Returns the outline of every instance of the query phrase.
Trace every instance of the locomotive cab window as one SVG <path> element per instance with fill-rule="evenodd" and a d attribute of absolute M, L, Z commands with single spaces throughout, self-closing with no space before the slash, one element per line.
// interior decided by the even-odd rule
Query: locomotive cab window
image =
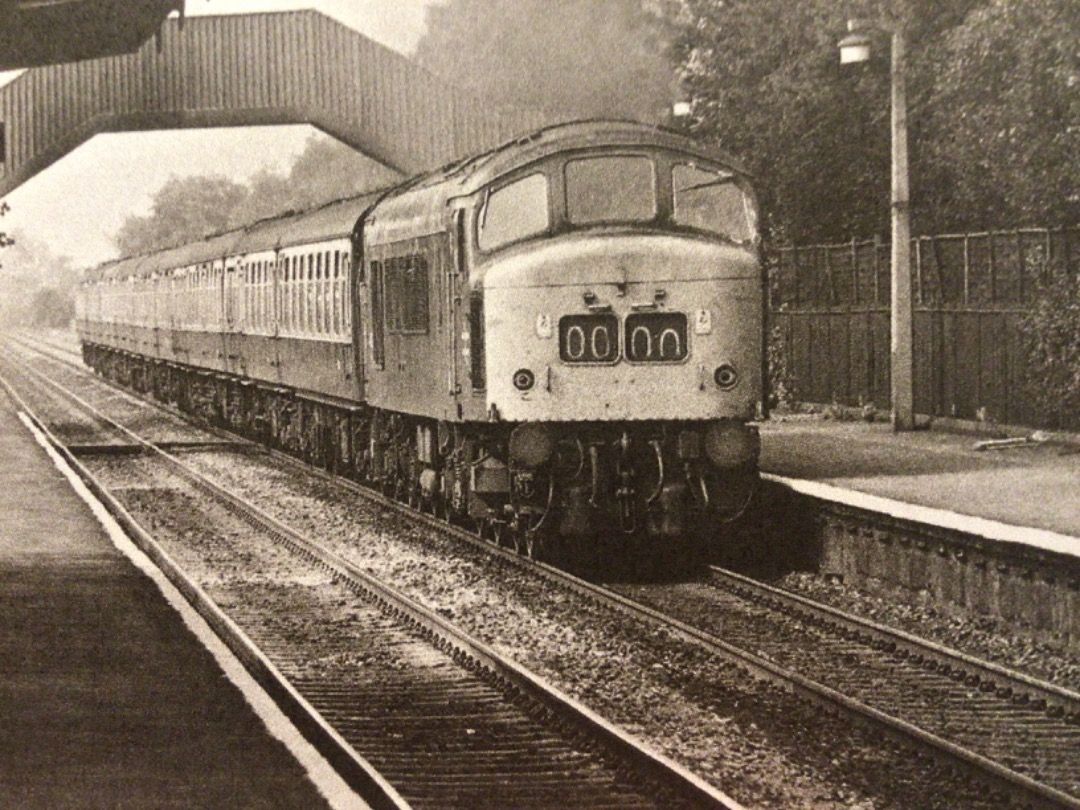
<path fill-rule="evenodd" d="M 584 158 L 569 161 L 565 168 L 567 207 L 567 215 L 571 224 L 584 225 L 611 222 L 638 222 L 653 220 L 657 213 L 656 183 L 653 162 L 648 157 L 617 155 Z"/>
<path fill-rule="evenodd" d="M 717 234 L 739 244 L 751 241 L 755 230 L 754 211 L 751 200 L 737 183 L 734 175 L 728 172 L 704 169 L 688 164 L 680 164 L 673 167 L 672 174 L 674 205 L 673 217 L 676 224 Z"/>
<path fill-rule="evenodd" d="M 546 232 L 550 225 L 548 180 L 544 174 L 536 173 L 519 179 L 490 193 L 480 212 L 477 231 L 478 247 L 483 251 L 491 251 L 517 241 Z"/>

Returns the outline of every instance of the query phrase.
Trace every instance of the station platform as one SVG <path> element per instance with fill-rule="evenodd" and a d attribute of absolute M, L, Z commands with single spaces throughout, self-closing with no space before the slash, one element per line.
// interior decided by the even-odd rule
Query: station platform
<path fill-rule="evenodd" d="M 1075 436 L 1051 435 L 1048 440 L 1001 440 L 990 434 L 938 429 L 895 432 L 888 423 L 828 420 L 819 415 L 780 415 L 760 424 L 762 447 L 761 469 L 766 476 L 808 495 L 835 500 L 921 522 L 958 529 L 996 540 L 1024 543 L 1080 556 L 1080 443 Z"/>
<path fill-rule="evenodd" d="M 254 711 L 251 694 L 241 692 L 154 582 L 125 555 L 20 418 L 12 400 L 0 390 L 0 602 L 4 613 L 0 626 L 0 807 L 24 810 L 78 808 L 213 808 L 222 807 L 315 808 L 336 806 L 311 779 L 311 766 L 304 766 L 266 724 Z"/>

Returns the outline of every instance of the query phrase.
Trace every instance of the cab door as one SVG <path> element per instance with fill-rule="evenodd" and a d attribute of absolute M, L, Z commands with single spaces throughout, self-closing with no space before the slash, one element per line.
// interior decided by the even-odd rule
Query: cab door
<path fill-rule="evenodd" d="M 447 392 L 451 400 L 452 412 L 450 416 L 454 420 L 460 420 L 462 416 L 461 396 L 463 389 L 462 375 L 468 375 L 468 348 L 462 334 L 464 320 L 461 316 L 462 303 L 465 297 L 463 292 L 468 280 L 467 235 L 467 224 L 466 209 L 460 208 L 454 212 L 451 225 L 451 258 L 446 274 L 445 292 L 446 296 L 445 307 L 448 319 L 447 340 L 447 349 L 449 353 Z"/>

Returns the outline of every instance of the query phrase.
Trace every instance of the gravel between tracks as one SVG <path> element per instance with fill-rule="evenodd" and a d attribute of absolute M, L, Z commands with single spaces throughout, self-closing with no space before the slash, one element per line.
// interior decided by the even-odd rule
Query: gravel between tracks
<path fill-rule="evenodd" d="M 283 468 L 272 460 L 206 452 L 188 459 L 194 466 L 252 500 L 278 519 L 326 543 L 361 568 L 404 591 L 554 683 L 605 716 L 697 772 L 750 807 L 819 810 L 848 809 L 1002 807 L 1000 799 L 979 794 L 950 772 L 907 750 L 851 728 L 806 703 L 749 678 L 746 673 L 668 635 L 591 604 L 458 542 L 440 538 L 391 510 L 375 506 L 333 484 Z"/>

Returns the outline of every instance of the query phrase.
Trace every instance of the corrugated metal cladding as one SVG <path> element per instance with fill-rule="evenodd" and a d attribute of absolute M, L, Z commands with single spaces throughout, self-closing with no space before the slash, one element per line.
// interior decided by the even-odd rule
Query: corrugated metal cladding
<path fill-rule="evenodd" d="M 159 43 L 152 40 L 133 54 L 34 69 L 0 89 L 3 155 L 0 171 L 0 197 L 98 133 L 154 129 L 307 123 L 323 130 L 382 163 L 406 173 L 419 172 L 491 147 L 546 123 L 540 113 L 498 110 L 440 81 L 399 54 L 316 11 L 191 18 L 165 21 Z"/>

